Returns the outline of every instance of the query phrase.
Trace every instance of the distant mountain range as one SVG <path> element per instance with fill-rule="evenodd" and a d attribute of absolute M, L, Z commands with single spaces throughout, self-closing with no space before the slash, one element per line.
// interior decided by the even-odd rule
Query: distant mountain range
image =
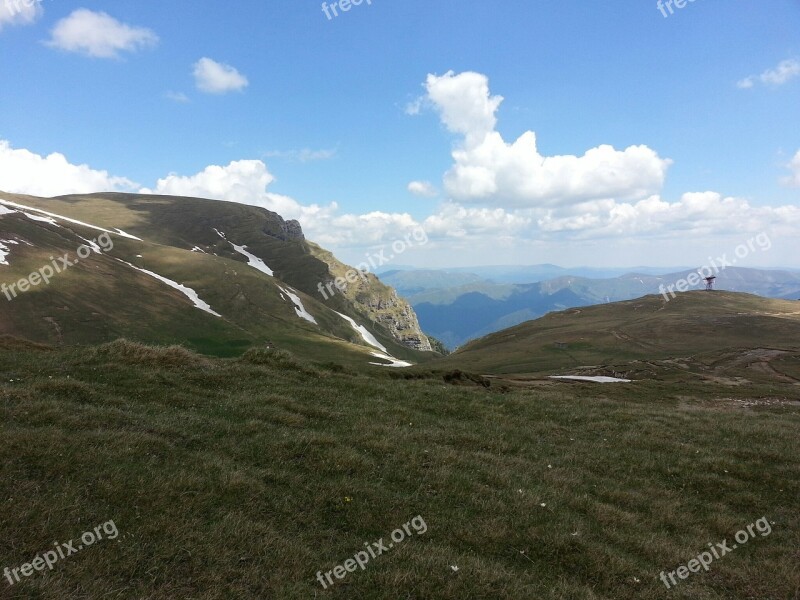
<path fill-rule="evenodd" d="M 555 265 L 538 265 L 530 267 L 499 267 L 496 277 L 487 278 L 487 268 L 467 269 L 388 271 L 379 276 L 386 284 L 396 288 L 415 308 L 423 329 L 440 340 L 451 350 L 469 341 L 541 316 L 555 310 L 633 299 L 649 294 L 656 294 L 695 273 L 696 269 L 684 269 L 663 273 L 663 269 L 647 268 L 610 277 L 590 277 L 579 275 L 592 269 L 578 269 L 573 273 L 546 278 L 547 274 L 569 272 Z M 716 289 L 745 292 L 771 298 L 800 300 L 800 272 L 785 270 L 769 270 L 729 267 L 717 272 Z M 527 275 L 542 278 L 526 283 L 507 283 Z M 609 268 L 605 273 L 620 271 Z M 699 289 L 699 284 L 689 289 Z"/>

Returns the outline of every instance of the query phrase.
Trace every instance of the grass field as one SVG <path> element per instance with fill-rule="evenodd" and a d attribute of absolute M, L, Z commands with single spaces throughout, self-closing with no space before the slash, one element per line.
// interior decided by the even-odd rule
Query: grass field
<path fill-rule="evenodd" d="M 54 547 L 112 520 L 119 533 L 11 585 L 0 577 L 0 598 L 40 599 L 329 598 L 354 599 L 737 599 L 797 600 L 800 596 L 800 478 L 798 386 L 780 382 L 727 386 L 712 383 L 642 381 L 627 385 L 495 381 L 488 387 L 430 372 L 411 379 L 394 370 L 355 371 L 332 364 L 301 363 L 284 352 L 251 351 L 240 359 L 205 358 L 179 348 L 159 349 L 119 342 L 104 346 L 50 351 L 5 339 L 0 347 L 0 568 L 16 569 Z M 772 528 L 668 590 L 658 576 L 687 562 L 765 516 Z M 402 542 L 325 589 L 316 578 L 394 532 L 417 517 L 425 521 L 425 532 L 410 527 Z"/>

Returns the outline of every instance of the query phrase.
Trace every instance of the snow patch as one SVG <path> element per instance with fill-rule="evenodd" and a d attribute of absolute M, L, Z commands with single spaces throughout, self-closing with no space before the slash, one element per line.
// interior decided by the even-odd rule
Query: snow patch
<path fill-rule="evenodd" d="M 396 359 L 390 356 L 375 352 L 370 352 L 371 355 L 380 359 L 390 361 L 390 364 L 385 364 L 381 363 L 371 362 L 368 364 L 379 366 L 394 368 L 404 368 L 414 366 L 410 363 Z"/>
<path fill-rule="evenodd" d="M 9 266 L 9 263 L 5 260 L 6 256 L 10 253 L 10 248 L 4 244 L 9 244 L 18 245 L 18 242 L 14 240 L 0 240 L 0 265 Z"/>
<path fill-rule="evenodd" d="M 268 267 L 261 258 L 254 255 L 246 250 L 247 246 L 240 246 L 235 244 L 226 238 L 225 234 L 214 228 L 214 231 L 222 238 L 229 242 L 236 252 L 244 256 L 248 259 L 248 265 L 270 276 L 274 276 L 273 270 Z"/>
<path fill-rule="evenodd" d="M 302 318 L 314 324 L 318 324 L 314 317 L 309 313 L 306 310 L 301 300 L 298 295 L 293 293 L 282 287 L 278 286 L 279 289 L 289 297 L 295 306 L 295 310 L 298 317 Z"/>
<path fill-rule="evenodd" d="M 134 269 L 149 275 L 177 290 L 182 293 L 193 302 L 194 306 L 214 316 L 221 317 L 221 315 L 212 310 L 211 306 L 202 300 L 194 290 L 153 272 L 136 266 L 120 259 L 116 259 Z"/>
<path fill-rule="evenodd" d="M 8 214 L 12 214 L 17 212 L 17 211 L 9 209 L 4 206 L 0 206 L 0 216 Z"/>
<path fill-rule="evenodd" d="M 142 239 L 127 233 L 121 229 L 115 228 L 112 232 L 126 238 L 135 240 L 142 241 Z"/>
<path fill-rule="evenodd" d="M 191 249 L 191 252 L 196 252 L 205 253 L 205 251 L 201 248 L 197 246 L 196 246 Z"/>
<path fill-rule="evenodd" d="M 4 205 L 7 207 L 12 207 L 26 211 L 30 211 L 56 219 L 79 225 L 107 233 L 111 233 L 132 239 L 142 241 L 141 239 L 118 229 L 110 230 L 57 214 L 49 212 L 39 209 L 26 206 L 6 200 L 0 199 L 0 205 Z M 31 218 L 35 218 L 27 213 L 23 213 Z M 0 213 L 1 214 L 8 214 L 6 213 Z"/>
<path fill-rule="evenodd" d="M 58 226 L 58 223 L 54 219 L 50 217 L 37 215 L 26 212 L 23 211 L 23 215 L 34 221 L 43 222 L 54 225 Z"/>
<path fill-rule="evenodd" d="M 99 245 L 94 241 L 86 239 L 81 236 L 76 236 L 78 237 L 85 242 L 88 247 L 94 252 L 97 254 L 102 254 L 102 251 Z"/>
<path fill-rule="evenodd" d="M 550 376 L 551 379 L 565 380 L 584 381 L 603 383 L 628 383 L 633 380 L 602 376 Z"/>
<path fill-rule="evenodd" d="M 379 349 L 384 353 L 388 354 L 388 350 L 375 338 L 373 334 L 364 327 L 359 325 L 350 317 L 341 313 L 334 311 L 337 314 L 344 319 L 349 322 L 353 329 L 357 331 L 365 342 Z"/>

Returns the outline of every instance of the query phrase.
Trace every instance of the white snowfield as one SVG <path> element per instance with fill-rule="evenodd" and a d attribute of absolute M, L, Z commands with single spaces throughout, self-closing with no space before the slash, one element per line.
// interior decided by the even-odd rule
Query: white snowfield
<path fill-rule="evenodd" d="M 379 366 L 397 368 L 403 368 L 413 366 L 412 364 L 395 358 L 388 354 L 388 350 L 375 338 L 373 334 L 363 326 L 359 325 L 350 317 L 344 314 L 334 311 L 338 315 L 349 323 L 353 329 L 357 331 L 365 342 L 374 347 L 382 351 L 382 353 L 375 352 L 371 352 L 370 355 L 383 360 L 389 361 L 390 364 L 371 362 L 368 364 Z"/>
<path fill-rule="evenodd" d="M 121 262 L 136 270 L 137 270 L 157 279 L 162 282 L 179 291 L 192 301 L 195 307 L 217 317 L 222 316 L 214 311 L 209 304 L 202 300 L 194 290 L 153 272 L 136 266 L 121 259 L 116 259 Z"/>
<path fill-rule="evenodd" d="M 85 242 L 87 247 L 97 254 L 102 254 L 102 251 L 99 245 L 94 241 L 86 239 L 81 236 L 76 236 Z"/>
<path fill-rule="evenodd" d="M 297 294 L 293 293 L 282 287 L 278 286 L 281 291 L 289 297 L 294 305 L 297 316 L 314 324 L 318 324 L 316 320 L 305 308 L 301 300 Z"/>
<path fill-rule="evenodd" d="M 31 219 L 47 222 L 58 225 L 53 220 L 40 216 L 43 215 L 55 219 L 79 225 L 104 232 L 119 235 L 131 239 L 142 241 L 141 239 L 125 232 L 117 228 L 110 230 L 43 210 L 26 206 L 6 200 L 0 199 L 0 205 L 13 208 L 18 210 Z M 6 212 L 0 214 L 8 214 L 8 212 L 17 212 L 15 211 L 9 211 L 6 207 Z M 25 211 L 37 214 L 32 215 Z M 0 209 L 4 208 L 0 206 Z"/>
<path fill-rule="evenodd" d="M 214 228 L 214 230 L 219 236 L 227 241 L 234 249 L 238 253 L 248 258 L 248 265 L 272 277 L 274 274 L 273 270 L 268 267 L 261 258 L 254 255 L 246 250 L 247 246 L 239 246 L 228 240 L 225 234 Z"/>
<path fill-rule="evenodd" d="M 364 327 L 359 325 L 350 317 L 341 313 L 334 311 L 338 315 L 350 323 L 351 327 L 359 333 L 364 341 L 370 345 L 381 350 L 383 353 L 388 354 L 388 350 L 375 338 L 373 334 Z"/>
<path fill-rule="evenodd" d="M 550 376 L 551 379 L 567 380 L 582 381 L 586 381 L 600 383 L 627 383 L 632 382 L 632 380 L 603 376 Z"/>
<path fill-rule="evenodd" d="M 6 256 L 10 253 L 10 248 L 6 244 L 18 245 L 18 242 L 13 240 L 4 240 L 0 239 L 0 265 L 10 266 L 6 260 Z"/>
<path fill-rule="evenodd" d="M 22 214 L 28 218 L 35 221 L 44 222 L 54 225 L 59 226 L 57 222 L 53 218 L 45 216 L 42 216 L 22 211 Z"/>
<path fill-rule="evenodd" d="M 381 363 L 371 362 L 368 364 L 379 366 L 394 368 L 404 368 L 414 366 L 410 363 L 396 359 L 390 356 L 375 352 L 369 353 L 373 356 L 383 360 L 390 361 L 391 364 L 385 364 Z"/>

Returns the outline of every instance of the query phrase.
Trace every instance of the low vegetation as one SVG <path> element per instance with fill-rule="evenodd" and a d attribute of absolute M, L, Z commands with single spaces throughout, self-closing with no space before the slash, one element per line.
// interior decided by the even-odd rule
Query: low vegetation
<path fill-rule="evenodd" d="M 357 371 L 331 363 L 310 363 L 279 350 L 251 350 L 238 359 L 206 358 L 179 348 L 155 348 L 121 341 L 94 348 L 49 349 L 6 339 L 0 345 L 0 568 L 17 568 L 53 547 L 113 519 L 120 537 L 99 543 L 11 586 L 0 577 L 0 599 L 205 598 L 609 599 L 793 599 L 800 590 L 800 465 L 796 445 L 800 429 L 798 387 L 787 381 L 734 386 L 698 381 L 647 381 L 607 386 L 539 380 L 503 382 L 451 371 L 398 379 L 396 370 Z M 766 515 L 773 533 L 754 539 L 668 591 L 658 578 Z M 428 528 L 324 590 L 316 578 L 394 530 L 420 515 Z"/>

